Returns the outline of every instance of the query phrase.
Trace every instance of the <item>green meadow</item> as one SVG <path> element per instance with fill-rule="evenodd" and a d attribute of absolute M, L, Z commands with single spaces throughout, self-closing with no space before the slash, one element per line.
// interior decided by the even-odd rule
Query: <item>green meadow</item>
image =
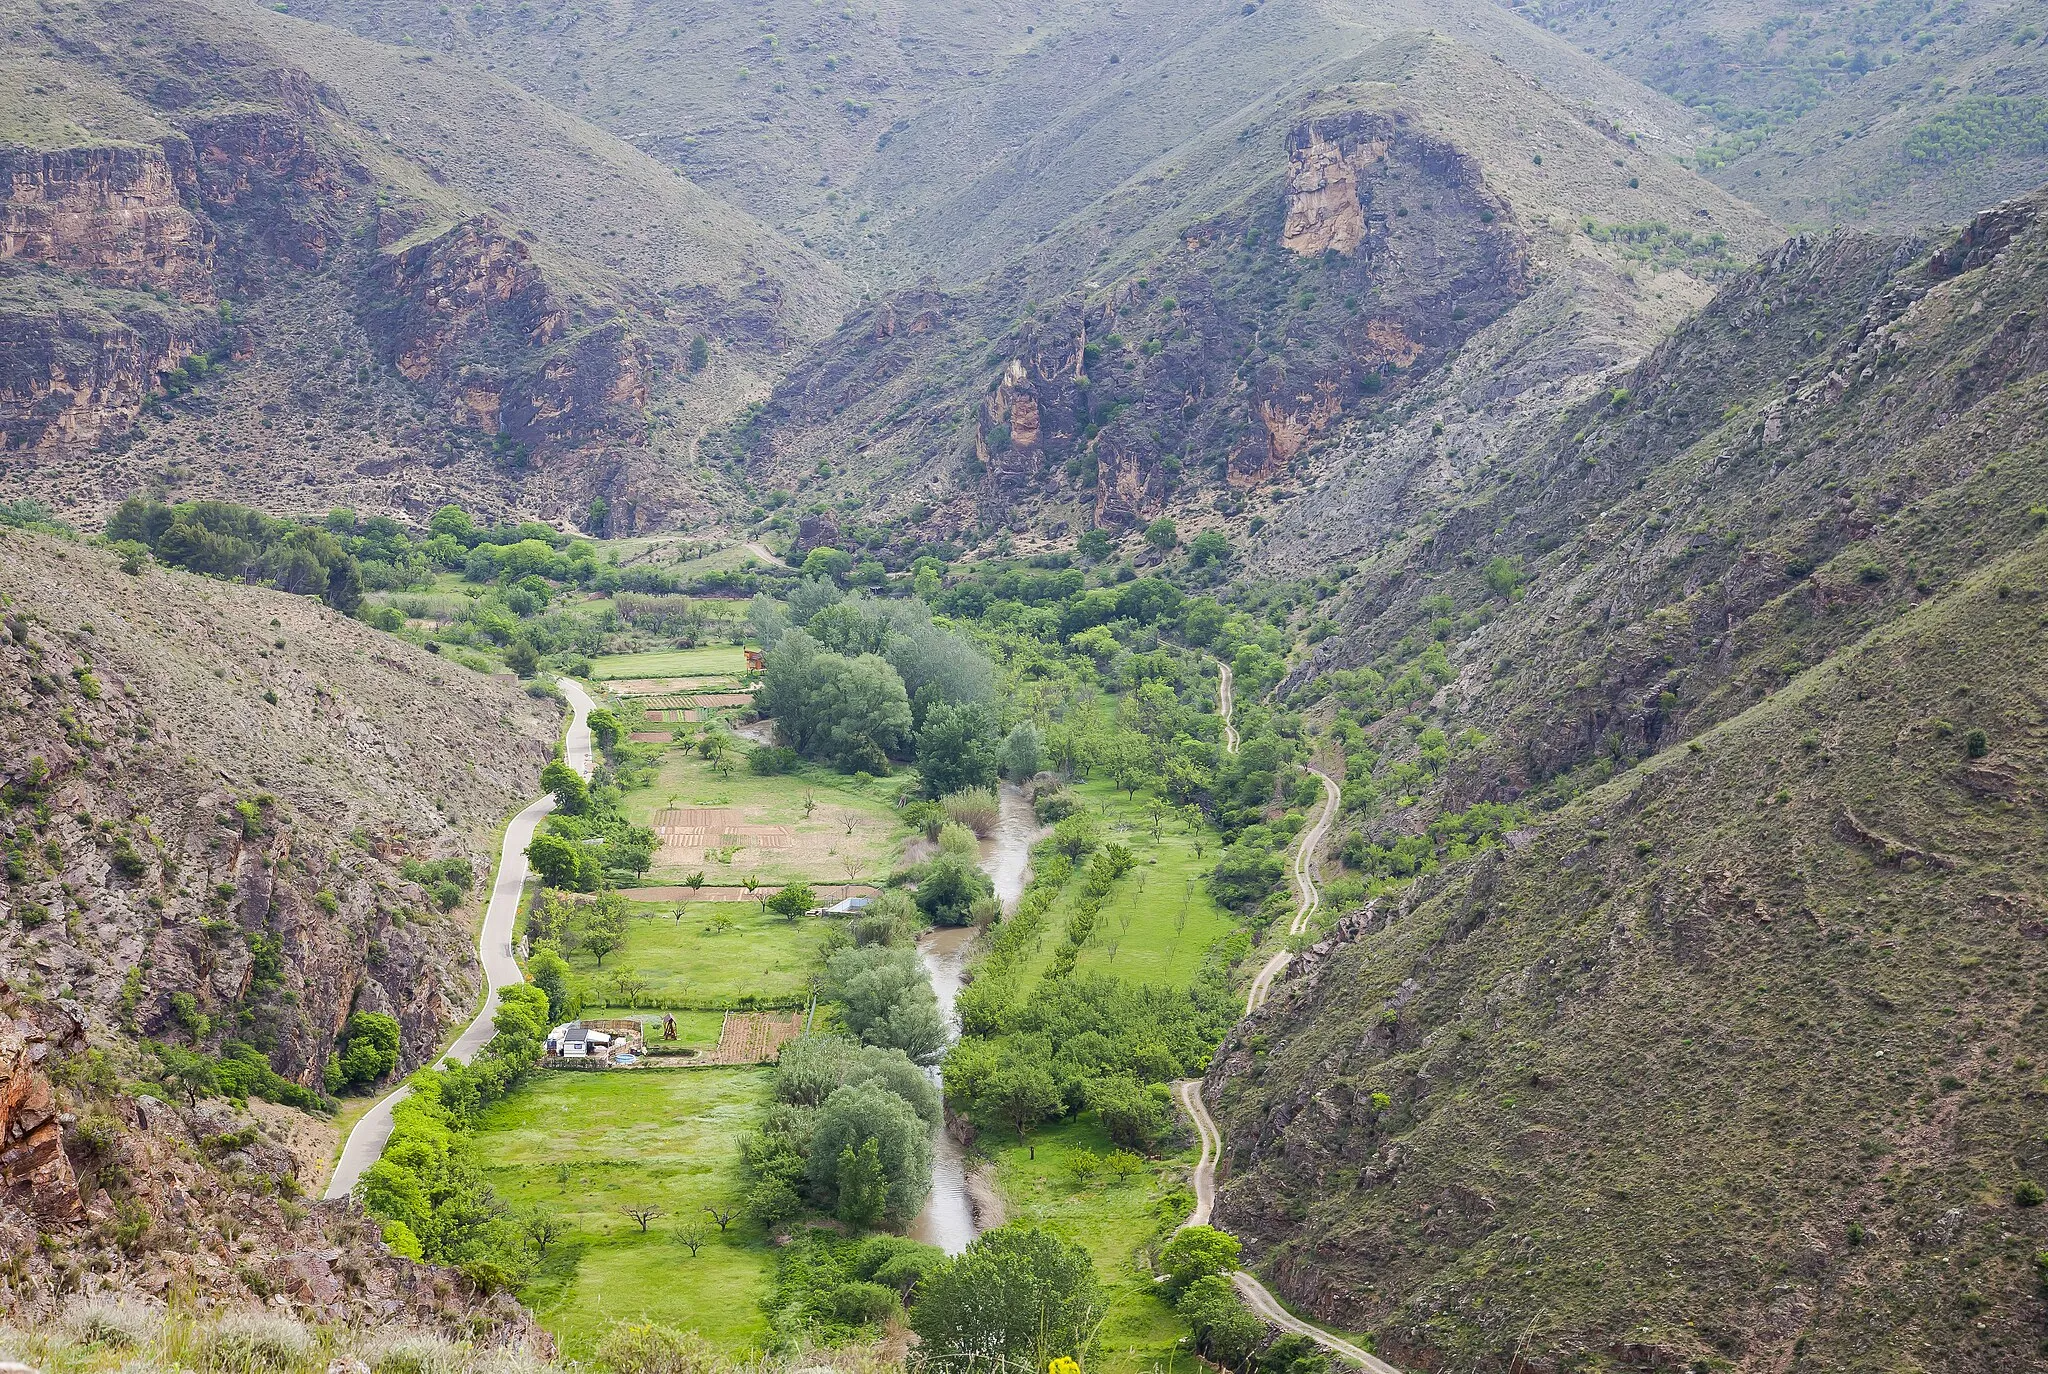
<path fill-rule="evenodd" d="M 474 1156 L 496 1194 L 518 1214 L 545 1211 L 561 1220 L 566 1233 L 548 1250 L 521 1296 L 560 1344 L 565 1359 L 583 1358 L 613 1321 L 642 1318 L 697 1330 L 731 1352 L 759 1346 L 769 1333 L 759 1301 L 772 1285 L 774 1256 L 759 1229 L 737 1220 L 723 1236 L 704 1208 L 735 1203 L 741 1191 L 737 1143 L 768 1102 L 766 1069 L 682 1069 L 542 1074 L 485 1113 L 473 1141 Z M 709 1234 L 695 1256 L 677 1239 L 684 1227 L 700 1227 Z M 645 1232 L 623 1209 L 641 1206 L 660 1208 Z"/>
<path fill-rule="evenodd" d="M 606 998 L 621 973 L 644 985 L 634 1004 L 646 1008 L 680 1005 L 725 1005 L 743 996 L 794 997 L 805 992 L 828 926 L 810 917 L 794 923 L 764 911 L 757 901 L 721 901 L 680 904 L 631 902 L 626 945 L 606 956 L 601 967 L 582 948 L 571 952 L 569 962 L 593 998 Z"/>

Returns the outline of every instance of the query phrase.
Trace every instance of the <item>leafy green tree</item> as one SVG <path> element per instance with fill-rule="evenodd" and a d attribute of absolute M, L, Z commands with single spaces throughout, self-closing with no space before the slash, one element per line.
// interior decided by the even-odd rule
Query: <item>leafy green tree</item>
<path fill-rule="evenodd" d="M 361 1091 L 390 1073 L 399 1063 L 401 1034 L 399 1023 L 387 1014 L 357 1011 L 349 1017 L 337 1050 L 341 1087 Z"/>
<path fill-rule="evenodd" d="M 1168 1280 L 1172 1292 L 1179 1295 L 1198 1279 L 1226 1273 L 1237 1268 L 1242 1247 L 1236 1238 L 1223 1231 L 1205 1225 L 1183 1227 L 1159 1251 L 1156 1267 Z"/>
<path fill-rule="evenodd" d="M 614 893 L 605 893 L 589 907 L 579 924 L 579 945 L 591 953 L 600 969 L 606 956 L 626 943 L 628 932 L 628 919 L 623 901 Z"/>
<path fill-rule="evenodd" d="M 551 1024 L 560 1024 L 572 1016 L 570 973 L 568 964 L 555 949 L 544 945 L 535 949 L 527 964 L 527 975 L 534 985 L 542 990 L 548 1000 L 548 1013 Z"/>
<path fill-rule="evenodd" d="M 888 1208 L 889 1180 L 881 1162 L 877 1139 L 870 1138 L 860 1141 L 857 1148 L 852 1144 L 843 1145 L 838 1155 L 836 1180 L 837 1194 L 835 1213 L 843 1223 L 865 1229 L 879 1225 Z"/>
<path fill-rule="evenodd" d="M 827 546 L 820 546 L 810 550 L 800 569 L 806 577 L 820 577 L 840 580 L 852 568 L 852 556 L 841 550 Z"/>
<path fill-rule="evenodd" d="M 876 1081 L 840 1087 L 820 1106 L 812 1132 L 806 1168 L 811 1185 L 836 1213 L 842 1152 L 851 1147 L 858 1155 L 864 1142 L 872 1142 L 888 1185 L 883 1219 L 899 1223 L 917 1215 L 930 1191 L 932 1156 L 929 1125 L 905 1100 Z"/>
<path fill-rule="evenodd" d="M 982 1234 L 956 1259 L 924 1276 L 909 1318 L 925 1357 L 941 1367 L 959 1369 L 1001 1367 L 1041 1370 L 1060 1357 L 1086 1360 L 1106 1310 L 1087 1251 L 1036 1226 L 1015 1223 Z"/>
<path fill-rule="evenodd" d="M 1014 726 L 1004 740 L 999 753 L 999 770 L 1003 776 L 1014 781 L 1027 781 L 1042 769 L 1044 748 L 1042 734 L 1033 722 L 1025 721 Z"/>
<path fill-rule="evenodd" d="M 975 900 L 993 893 L 993 883 L 974 863 L 955 855 L 943 852 L 928 862 L 916 895 L 917 906 L 934 925 L 959 926 L 967 923 Z"/>
<path fill-rule="evenodd" d="M 1214 1362 L 1230 1370 L 1245 1370 L 1268 1335 L 1268 1325 L 1245 1307 L 1228 1280 L 1216 1275 L 1194 1280 L 1176 1302 L 1176 1311 L 1192 1325 L 1198 1348 Z"/>
<path fill-rule="evenodd" d="M 1132 1075 L 1111 1073 L 1090 1081 L 1084 1091 L 1088 1108 L 1095 1111 L 1105 1130 L 1120 1145 L 1141 1149 L 1150 1147 L 1165 1135 L 1171 1126 L 1170 1092 L 1161 1084 L 1140 1084 Z"/>
<path fill-rule="evenodd" d="M 548 830 L 537 831 L 527 848 L 526 855 L 533 868 L 546 886 L 566 890 L 581 890 L 584 884 L 585 856 L 574 842 Z"/>
<path fill-rule="evenodd" d="M 512 640 L 505 650 L 505 660 L 508 667 L 522 680 L 532 678 L 539 668 L 539 653 L 530 639 L 522 635 Z"/>
<path fill-rule="evenodd" d="M 1189 560 L 1192 565 L 1198 567 L 1224 564 L 1230 559 L 1232 552 L 1228 537 L 1221 529 L 1210 529 L 1198 534 L 1189 545 Z"/>
<path fill-rule="evenodd" d="M 578 773 L 564 761 L 557 759 L 549 762 L 542 770 L 541 783 L 544 790 L 554 795 L 559 810 L 566 815 L 581 815 L 588 809 L 590 800 L 588 785 Z"/>
<path fill-rule="evenodd" d="M 1026 1143 L 1031 1126 L 1060 1114 L 1064 1107 L 1064 1098 L 1048 1069 L 1039 1063 L 1010 1063 L 996 1070 L 983 1087 L 976 1105 L 981 1111 L 1007 1122 Z M 1030 1157 L 1035 1159 L 1035 1145 L 1030 1145 Z"/>
<path fill-rule="evenodd" d="M 1144 532 L 1144 540 L 1148 546 L 1161 553 L 1168 552 L 1179 544 L 1176 522 L 1163 515 L 1151 523 Z"/>
<path fill-rule="evenodd" d="M 807 883 L 793 882 L 784 886 L 768 902 L 767 909 L 782 916 L 793 923 L 815 908 L 818 904 L 815 892 Z"/>
<path fill-rule="evenodd" d="M 935 1058 L 945 1046 L 945 1026 L 925 968 L 913 950 L 875 944 L 843 950 L 827 962 L 828 988 L 840 1003 L 845 1024 L 865 1043 L 899 1050 L 921 1063 Z"/>
<path fill-rule="evenodd" d="M 598 747 L 608 753 L 617 747 L 624 734 L 623 724 L 617 714 L 608 708 L 600 708 L 589 713 L 586 722 Z"/>
<path fill-rule="evenodd" d="M 941 701 L 930 706 L 917 737 L 916 756 L 927 796 L 940 797 L 968 789 L 992 787 L 997 777 L 998 732 L 993 710 L 985 703 L 973 702 L 962 705 Z"/>
<path fill-rule="evenodd" d="M 210 1095 L 217 1091 L 217 1079 L 214 1064 L 203 1055 L 171 1045 L 154 1045 L 153 1051 L 160 1063 L 159 1079 L 169 1088 L 184 1095 L 189 1105 L 195 1105 L 199 1096 Z"/>

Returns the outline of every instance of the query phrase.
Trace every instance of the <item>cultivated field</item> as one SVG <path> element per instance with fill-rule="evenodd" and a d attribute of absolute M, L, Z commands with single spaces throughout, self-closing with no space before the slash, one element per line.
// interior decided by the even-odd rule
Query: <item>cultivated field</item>
<path fill-rule="evenodd" d="M 703 646 L 694 648 L 601 656 L 592 662 L 592 676 L 598 680 L 697 677 L 735 677 L 744 673 L 747 667 L 742 649 L 730 646 Z"/>

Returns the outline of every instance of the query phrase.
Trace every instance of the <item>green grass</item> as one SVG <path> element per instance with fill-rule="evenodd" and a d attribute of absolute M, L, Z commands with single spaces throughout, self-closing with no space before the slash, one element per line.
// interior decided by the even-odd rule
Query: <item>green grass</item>
<path fill-rule="evenodd" d="M 652 781 L 627 793 L 622 804 L 630 821 L 651 826 L 661 811 L 669 807 L 731 807 L 733 821 L 753 825 L 780 825 L 790 829 L 790 844 L 783 849 L 745 849 L 728 864 L 711 857 L 702 862 L 666 863 L 658 851 L 649 882 L 677 882 L 701 867 L 709 884 L 736 885 L 751 872 L 770 884 L 798 878 L 820 886 L 849 882 L 845 859 L 855 860 L 854 881 L 880 881 L 894 866 L 909 833 L 899 822 L 892 803 L 903 782 L 901 778 L 876 779 L 858 789 L 846 775 L 811 767 L 791 775 L 761 776 L 749 772 L 742 760 L 735 760 L 728 776 L 720 777 L 713 765 L 685 746 L 660 745 Z M 808 818 L 804 815 L 807 796 L 817 804 Z M 854 823 L 854 834 L 846 835 L 847 821 Z"/>
<path fill-rule="evenodd" d="M 828 926 L 822 920 L 806 918 L 794 924 L 763 911 L 758 901 L 689 903 L 682 921 L 675 920 L 673 904 L 633 903 L 626 946 L 606 956 L 602 969 L 581 949 L 570 954 L 569 963 L 595 997 L 609 997 L 611 980 L 624 971 L 645 981 L 647 992 L 636 1001 L 646 1010 L 677 1003 L 723 1004 L 744 995 L 795 996 L 804 991 Z M 731 921 L 723 931 L 713 923 Z"/>
<path fill-rule="evenodd" d="M 592 676 L 598 680 L 743 674 L 746 667 L 743 650 L 730 646 L 705 646 L 696 648 L 609 655 L 593 659 Z"/>
<path fill-rule="evenodd" d="M 1102 1174 L 1084 1186 L 1072 1176 L 1068 1165 L 1083 1150 L 1103 1155 L 1116 1147 L 1090 1116 L 1032 1132 L 1035 1161 L 1026 1145 L 1009 1136 L 983 1135 L 982 1144 L 994 1162 L 998 1187 L 1011 1220 L 1041 1223 L 1089 1250 L 1110 1307 L 1091 1369 L 1101 1374 L 1132 1374 L 1176 1365 L 1191 1372 L 1200 1367 L 1177 1343 L 1188 1334 L 1186 1325 L 1158 1293 L 1143 1255 L 1185 1215 L 1183 1171 L 1194 1162 L 1188 1152 L 1150 1162 L 1151 1170 L 1124 1183 Z"/>
<path fill-rule="evenodd" d="M 1129 847 L 1138 857 L 1140 866 L 1117 885 L 1105 906 L 1094 935 L 1077 962 L 1077 971 L 1109 974 L 1133 983 L 1184 986 L 1192 982 L 1210 945 L 1236 927 L 1233 918 L 1214 903 L 1203 880 L 1215 864 L 1221 841 L 1205 828 L 1199 836 L 1189 835 L 1179 818 L 1166 818 L 1156 839 L 1142 798 L 1130 800 L 1106 781 L 1088 781 L 1073 787 L 1090 811 L 1104 818 L 1106 840 Z M 1064 937 L 1066 922 L 1080 895 L 1076 880 L 1049 913 L 1038 950 L 1026 968 L 1032 979 L 1041 974 Z M 1201 856 L 1194 851 L 1197 838 L 1203 843 Z"/>
<path fill-rule="evenodd" d="M 517 1213 L 544 1209 L 566 1222 L 569 1235 L 551 1251 L 521 1295 L 571 1359 L 583 1358 L 613 1321 L 642 1318 L 697 1330 L 730 1351 L 759 1346 L 769 1333 L 760 1302 L 772 1283 L 773 1253 L 758 1229 L 739 1222 L 722 1238 L 702 1208 L 735 1200 L 741 1191 L 736 1143 L 767 1102 L 767 1072 L 749 1069 L 706 1069 L 668 1072 L 544 1073 L 485 1113 L 473 1142 L 474 1155 L 492 1187 Z M 703 1222 L 712 1236 L 694 1258 L 673 1239 L 677 1225 Z M 646 1235 L 620 1208 L 647 1203 L 665 1209 Z"/>

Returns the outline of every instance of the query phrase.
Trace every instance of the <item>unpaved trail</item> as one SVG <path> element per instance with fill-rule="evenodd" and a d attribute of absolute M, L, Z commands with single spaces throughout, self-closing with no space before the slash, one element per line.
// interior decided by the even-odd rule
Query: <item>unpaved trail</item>
<path fill-rule="evenodd" d="M 1290 877 L 1298 895 L 1298 906 L 1287 931 L 1290 937 L 1304 933 L 1320 909 L 1321 897 L 1316 875 L 1319 864 L 1318 852 L 1337 816 L 1340 800 L 1339 790 L 1333 779 L 1318 769 L 1309 768 L 1322 783 L 1324 795 L 1322 810 L 1304 833 L 1291 861 Z M 1292 954 L 1284 949 L 1275 953 L 1261 969 L 1248 993 L 1245 1014 L 1250 1015 L 1265 1002 L 1274 982 L 1291 962 Z"/>
<path fill-rule="evenodd" d="M 483 971 L 486 994 L 482 1008 L 442 1057 L 466 1064 L 494 1035 L 493 1019 L 499 1005 L 498 988 L 524 981 L 510 944 L 516 915 L 529 870 L 525 851 L 542 819 L 555 807 L 553 795 L 545 794 L 522 809 L 506 826 L 496 875 L 478 939 L 478 957 Z M 411 1092 L 402 1085 L 374 1105 L 352 1128 L 323 1196 L 329 1200 L 347 1196 L 364 1172 L 381 1156 L 393 1128 L 393 1111 Z M 564 760 L 587 780 L 592 771 L 592 742 L 587 720 L 594 703 L 578 684 L 563 678 L 559 684 L 573 711 L 564 739 Z"/>
<path fill-rule="evenodd" d="M 743 546 L 745 550 L 766 563 L 771 567 L 780 567 L 786 565 L 764 544 L 757 541 L 747 543 Z"/>
<path fill-rule="evenodd" d="M 1223 725 L 1226 753 L 1235 754 L 1239 751 L 1240 737 L 1234 723 L 1234 710 L 1233 673 L 1230 665 L 1218 658 L 1220 671 L 1219 688 L 1219 712 Z"/>
<path fill-rule="evenodd" d="M 1399 1374 L 1403 1372 L 1354 1344 L 1293 1316 L 1253 1275 L 1240 1269 L 1231 1275 L 1233 1283 L 1250 1308 L 1276 1327 L 1305 1337 L 1374 1374 Z M 1176 1095 L 1196 1129 L 1202 1150 L 1193 1175 L 1196 1206 L 1182 1227 L 1210 1225 L 1215 1193 L 1215 1165 L 1222 1151 L 1222 1137 L 1202 1098 L 1200 1080 L 1189 1079 L 1176 1084 Z"/>

